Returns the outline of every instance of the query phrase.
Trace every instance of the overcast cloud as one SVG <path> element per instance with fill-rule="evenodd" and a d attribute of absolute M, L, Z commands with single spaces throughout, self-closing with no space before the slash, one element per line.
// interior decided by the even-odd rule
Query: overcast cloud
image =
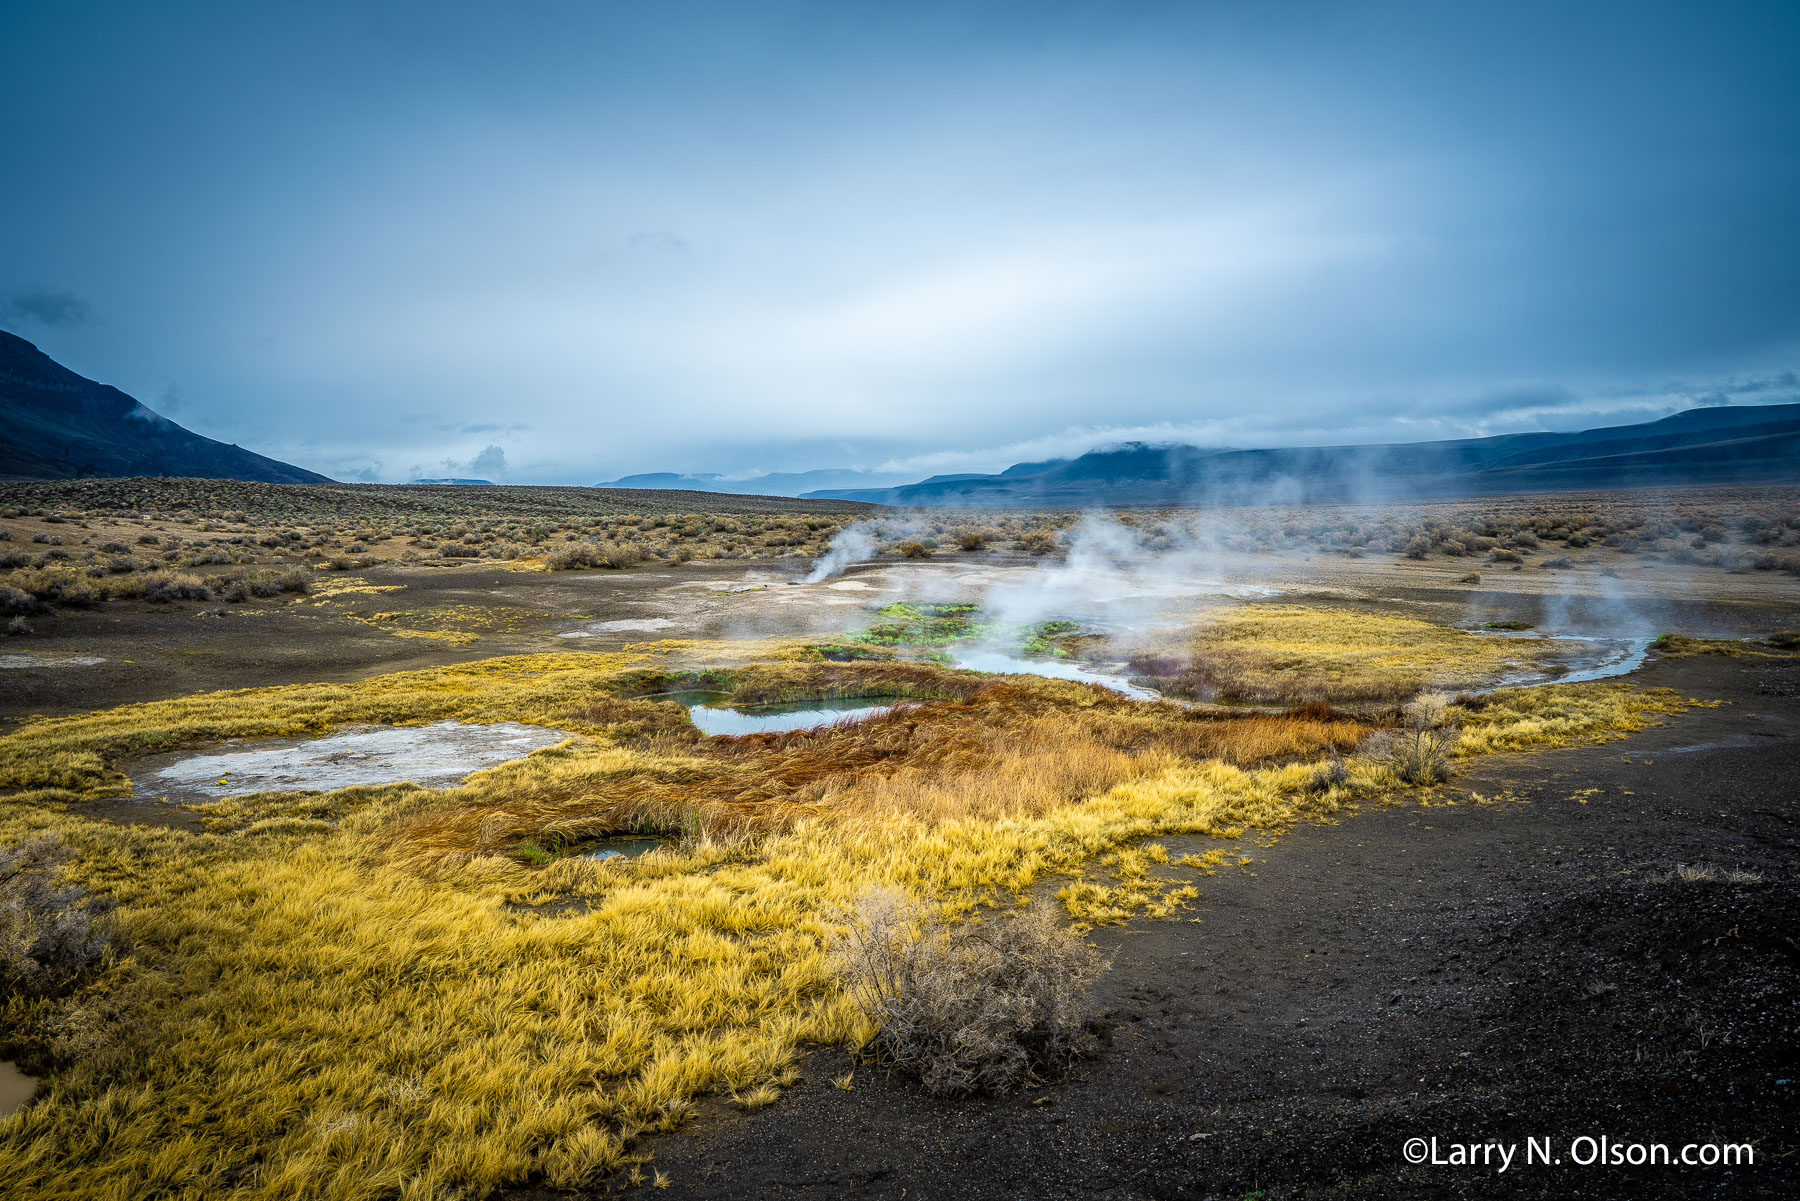
<path fill-rule="evenodd" d="M 71 367 L 146 400 L 178 394 L 184 425 L 341 478 L 401 479 L 418 463 L 523 482 L 585 483 L 643 470 L 750 472 L 853 466 L 904 474 L 983 470 L 1135 437 L 1244 445 L 1445 437 L 1641 420 L 1694 404 L 1800 400 L 1800 247 L 1790 209 L 1800 184 L 1800 7 L 1790 4 L 729 4 L 111 5 L 74 2 L 0 13 L 0 83 L 14 168 L 0 194 L 0 321 Z"/>

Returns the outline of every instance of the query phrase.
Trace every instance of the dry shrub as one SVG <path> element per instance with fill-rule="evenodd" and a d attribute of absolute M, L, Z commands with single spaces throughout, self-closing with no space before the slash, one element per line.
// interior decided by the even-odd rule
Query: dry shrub
<path fill-rule="evenodd" d="M 1452 755 L 1460 738 L 1459 730 L 1446 727 L 1453 698 L 1442 692 L 1428 692 L 1417 697 L 1404 707 L 1405 727 L 1399 730 L 1384 732 L 1376 748 L 1376 756 L 1405 784 L 1432 785 L 1444 782 L 1453 774 Z"/>
<path fill-rule="evenodd" d="M 1431 785 L 1445 782 L 1452 773 L 1451 753 L 1458 739 L 1455 731 L 1426 729 L 1384 732 L 1379 738 L 1374 757 L 1388 767 L 1404 784 Z"/>
<path fill-rule="evenodd" d="M 611 541 L 573 543 L 557 548 L 544 557 L 545 565 L 554 571 L 601 567 L 613 569 L 628 568 L 644 561 L 644 552 L 636 545 Z"/>
<path fill-rule="evenodd" d="M 44 997 L 56 994 L 82 974 L 99 966 L 113 948 L 113 933 L 110 923 L 98 913 L 82 888 L 56 886 L 55 871 L 71 856 L 58 837 L 39 835 L 10 848 L 0 849 L 0 996 Z"/>
<path fill-rule="evenodd" d="M 160 572 L 143 578 L 144 598 L 152 603 L 166 603 L 176 600 L 195 600 L 208 601 L 214 599 L 214 590 L 196 575 Z"/>
<path fill-rule="evenodd" d="M 212 584 L 219 598 L 234 603 L 246 601 L 253 597 L 262 598 L 271 597 L 284 593 L 307 593 L 311 586 L 310 579 L 306 573 L 298 569 L 267 571 L 241 570 L 215 579 Z"/>
<path fill-rule="evenodd" d="M 21 616 L 40 613 L 48 607 L 44 602 L 29 593 L 13 587 L 0 585 L 0 616 Z"/>
<path fill-rule="evenodd" d="M 1060 921 L 1047 901 L 992 917 L 980 925 L 949 925 L 899 889 L 877 886 L 860 893 L 846 930 L 832 948 L 835 970 L 852 997 L 878 1030 L 864 1050 L 883 1062 L 918 1076 L 927 1091 L 935 1095 L 1001 1091 L 1058 1074 L 1091 1045 L 1089 989 L 1106 965 L 1094 949 Z"/>

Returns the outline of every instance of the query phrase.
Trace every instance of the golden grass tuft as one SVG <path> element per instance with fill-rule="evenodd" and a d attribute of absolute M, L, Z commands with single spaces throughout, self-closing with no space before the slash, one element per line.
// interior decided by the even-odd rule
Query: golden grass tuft
<path fill-rule="evenodd" d="M 1489 683 L 1508 673 L 1530 668 L 1556 648 L 1544 641 L 1495 638 L 1414 619 L 1327 608 L 1261 604 L 1238 606 L 1206 617 L 1191 630 L 1185 649 L 1176 654 L 1143 654 L 1133 660 L 1134 670 L 1173 694 L 1232 702 L 1399 701 L 1427 688 L 1464 688 Z"/>

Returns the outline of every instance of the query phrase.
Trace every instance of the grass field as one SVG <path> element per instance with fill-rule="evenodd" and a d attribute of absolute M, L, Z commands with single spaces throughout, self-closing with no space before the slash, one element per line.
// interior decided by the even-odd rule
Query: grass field
<path fill-rule="evenodd" d="M 680 1123 L 706 1092 L 756 1107 L 774 1098 L 807 1044 L 859 1045 L 871 1031 L 833 976 L 823 948 L 849 902 L 868 884 L 895 887 L 962 922 L 1048 889 L 1077 925 L 1172 916 L 1224 854 L 1171 864 L 1159 837 L 1272 838 L 1297 822 L 1342 820 L 1363 806 L 1415 800 L 1380 758 L 1357 753 L 1371 727 L 1318 706 L 1300 713 L 1221 719 L 1052 680 L 993 680 L 924 663 L 820 663 L 804 646 L 768 647 L 748 666 L 741 649 L 657 643 L 614 654 L 523 656 L 362 680 L 192 696 L 25 724 L 0 740 L 0 844 L 54 832 L 78 853 L 65 878 L 112 902 L 126 950 L 64 996 L 6 1002 L 4 1050 L 48 1078 L 48 1094 L 0 1125 L 0 1174 L 24 1196 L 469 1197 L 531 1179 L 571 1186 L 631 1164 L 636 1135 Z M 355 723 L 407 724 L 442 720 L 539 722 L 570 732 L 569 741 L 444 791 L 404 786 L 232 799 L 205 806 L 201 832 L 93 820 L 83 806 L 124 789 L 119 766 L 137 754 L 240 737 L 313 734 Z M 1445 712 L 1463 756 L 1616 737 L 1684 707 L 1682 698 L 1616 684 L 1522 690 Z M 919 706 L 850 729 L 705 741 L 658 692 L 699 683 L 746 701 L 829 695 L 914 696 Z M 672 845 L 638 859 L 598 861 L 563 852 L 604 833 L 662 831 Z M 1421 657 L 1460 653 L 1420 635 L 1398 655 L 1357 657 L 1354 679 L 1414 678 Z"/>

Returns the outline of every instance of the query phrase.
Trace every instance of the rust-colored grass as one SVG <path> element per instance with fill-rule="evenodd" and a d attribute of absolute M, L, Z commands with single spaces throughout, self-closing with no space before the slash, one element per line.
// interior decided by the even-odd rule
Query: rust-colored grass
<path fill-rule="evenodd" d="M 933 820 L 1032 816 L 1186 761 L 1214 758 L 1242 768 L 1353 750 L 1368 727 L 1336 717 L 1255 715 L 1241 718 L 1202 717 L 1177 707 L 1109 699 L 1096 689 L 1049 680 L 976 683 L 963 674 L 916 665 L 768 666 L 744 673 L 738 693 L 789 695 L 802 686 L 868 691 L 905 682 L 951 694 L 849 726 L 705 740 L 667 700 L 608 698 L 589 707 L 583 717 L 616 741 L 611 754 L 573 747 L 532 757 L 451 795 L 467 799 L 395 823 L 387 833 L 395 857 L 416 866 L 460 862 L 526 845 L 561 845 L 604 834 L 650 829 L 727 839 L 772 833 L 809 817 L 872 822 L 896 815 Z"/>

